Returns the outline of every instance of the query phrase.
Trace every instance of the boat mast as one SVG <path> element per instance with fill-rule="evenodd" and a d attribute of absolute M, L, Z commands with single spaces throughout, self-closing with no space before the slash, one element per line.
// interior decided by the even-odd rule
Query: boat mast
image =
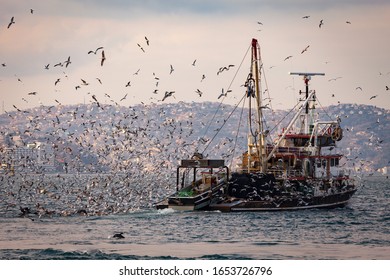
<path fill-rule="evenodd" d="M 266 156 L 265 137 L 262 119 L 263 119 L 261 102 L 260 79 L 259 64 L 260 56 L 259 47 L 257 39 L 252 38 L 252 43 L 252 78 L 254 76 L 255 88 L 255 92 L 257 116 L 257 124 L 256 139 L 255 147 L 257 155 L 256 155 L 259 161 L 259 168 L 258 166 L 260 172 L 266 172 Z M 250 137 L 248 137 L 248 154 L 250 159 L 252 153 L 250 148 L 254 146 L 253 145 Z"/>
<path fill-rule="evenodd" d="M 305 106 L 305 112 L 302 117 L 304 119 L 300 121 L 305 125 L 301 129 L 300 133 L 309 134 L 311 134 L 314 126 L 312 116 L 310 116 L 314 111 L 313 112 L 314 107 L 315 95 L 313 95 L 313 99 L 311 100 L 313 104 L 310 104 L 310 102 L 307 102 Z M 310 91 L 309 90 L 309 80 L 310 82 L 312 76 L 323 76 L 326 74 L 322 73 L 318 73 L 300 72 L 290 72 L 289 75 L 294 75 L 303 76 L 303 78 L 305 85 L 305 100 L 307 100 L 309 96 Z"/>
<path fill-rule="evenodd" d="M 312 76 L 318 76 L 316 75 L 324 76 L 324 73 L 311 73 L 295 72 L 291 72 L 288 74 L 302 76 L 306 86 L 305 93 L 305 98 L 301 108 L 297 112 L 284 131 L 276 143 L 273 148 L 269 153 L 266 159 L 266 161 L 270 160 L 276 151 L 287 134 L 290 133 L 290 130 L 293 126 L 299 117 L 303 117 L 303 121 L 304 125 L 303 132 L 299 132 L 302 133 L 307 134 L 311 133 L 314 128 L 314 124 L 312 122 L 309 122 L 309 111 L 312 111 L 314 105 L 310 106 L 310 102 L 314 102 L 315 98 L 315 91 L 309 91 L 309 82 Z M 302 124 L 302 120 L 298 123 Z"/>

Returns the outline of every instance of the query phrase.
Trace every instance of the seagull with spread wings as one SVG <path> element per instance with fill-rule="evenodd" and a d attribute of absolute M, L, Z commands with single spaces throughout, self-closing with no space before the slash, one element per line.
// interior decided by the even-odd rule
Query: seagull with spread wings
<path fill-rule="evenodd" d="M 103 66 L 103 64 L 106 59 L 104 50 L 102 51 L 101 62 L 101 66 Z"/>
<path fill-rule="evenodd" d="M 310 46 L 309 44 L 308 46 L 304 48 L 301 52 L 301 54 L 302 54 L 307 51 Z"/>
<path fill-rule="evenodd" d="M 91 54 L 92 53 L 96 55 L 99 50 L 102 49 L 103 49 L 103 47 L 99 47 L 94 51 L 92 50 L 88 51 L 88 54 Z"/>
<path fill-rule="evenodd" d="M 14 17 L 12 17 L 9 24 L 8 24 L 7 28 L 9 29 L 13 23 L 14 24 L 15 24 Z"/>

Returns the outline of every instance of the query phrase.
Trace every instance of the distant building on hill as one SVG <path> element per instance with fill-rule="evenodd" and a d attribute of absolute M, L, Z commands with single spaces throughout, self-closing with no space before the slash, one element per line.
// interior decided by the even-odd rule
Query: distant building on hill
<path fill-rule="evenodd" d="M 16 144 L 12 146 L 1 145 L 0 152 L 0 160 L 1 166 L 3 170 L 10 170 L 16 172 L 49 172 L 55 170 L 55 157 L 50 145 L 46 145 L 42 143 L 38 142 L 29 143 L 23 146 L 22 141 L 18 138 Z"/>

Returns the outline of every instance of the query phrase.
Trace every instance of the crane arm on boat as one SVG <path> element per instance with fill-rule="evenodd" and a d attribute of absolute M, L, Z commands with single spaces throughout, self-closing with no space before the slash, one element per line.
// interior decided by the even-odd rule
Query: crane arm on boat
<path fill-rule="evenodd" d="M 282 135 L 278 140 L 278 141 L 273 148 L 267 157 L 266 162 L 270 160 L 275 152 L 278 148 L 280 145 L 280 144 L 285 137 L 286 135 L 294 124 L 296 120 L 297 120 L 301 113 L 305 108 L 307 103 L 311 100 L 312 97 L 315 93 L 315 91 L 312 91 L 306 99 L 304 103 L 303 103 L 301 107 L 295 115 L 287 127 L 284 131 Z"/>

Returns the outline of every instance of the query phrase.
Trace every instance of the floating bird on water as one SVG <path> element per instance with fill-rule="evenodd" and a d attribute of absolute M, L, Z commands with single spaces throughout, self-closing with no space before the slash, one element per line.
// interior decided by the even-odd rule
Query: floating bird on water
<path fill-rule="evenodd" d="M 112 237 L 112 238 L 117 239 L 122 239 L 126 238 L 123 236 L 123 232 L 119 232 L 121 233 L 115 233 Z"/>
<path fill-rule="evenodd" d="M 8 24 L 7 28 L 11 28 L 9 27 L 13 24 L 15 24 L 14 17 L 12 17 L 9 24 Z"/>

